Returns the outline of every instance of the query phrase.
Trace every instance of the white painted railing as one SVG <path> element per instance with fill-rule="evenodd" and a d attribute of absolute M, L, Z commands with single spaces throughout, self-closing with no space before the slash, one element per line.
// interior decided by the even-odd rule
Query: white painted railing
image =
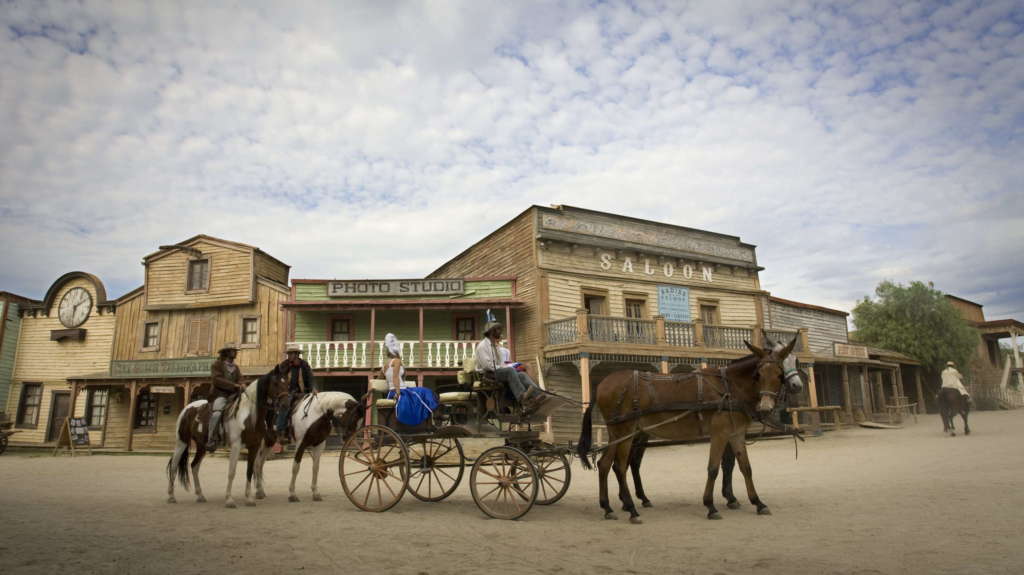
<path fill-rule="evenodd" d="M 377 340 L 372 347 L 370 341 L 321 341 L 317 342 L 288 342 L 289 346 L 297 346 L 303 350 L 303 356 L 313 369 L 352 368 L 361 369 L 381 367 L 384 361 L 385 355 L 383 342 Z M 422 342 L 422 347 L 419 341 L 401 341 L 401 353 L 405 367 L 448 368 L 454 369 L 460 367 L 464 359 L 473 355 L 477 341 L 430 340 Z"/>

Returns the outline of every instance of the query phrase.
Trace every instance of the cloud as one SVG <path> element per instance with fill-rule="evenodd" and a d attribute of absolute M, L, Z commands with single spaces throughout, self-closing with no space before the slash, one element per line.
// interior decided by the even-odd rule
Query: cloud
<path fill-rule="evenodd" d="M 172 3 L 14 3 L 0 13 L 0 239 L 0 288 L 39 297 L 56 277 L 74 268 L 100 274 L 115 295 L 141 284 L 140 257 L 158 246 L 202 232 L 257 245 L 293 266 L 294 277 L 394 277 L 427 273 L 531 204 L 564 203 L 738 235 L 757 246 L 764 287 L 782 297 L 848 310 L 882 279 L 934 281 L 938 288 L 985 304 L 989 317 L 1024 316 L 1024 291 L 1021 287 L 1024 198 L 1018 187 L 1024 117 L 1024 14 L 1011 2 L 920 4 L 779 2 L 657 3 L 352 2 L 301 7 L 249 2 L 244 8 Z"/>

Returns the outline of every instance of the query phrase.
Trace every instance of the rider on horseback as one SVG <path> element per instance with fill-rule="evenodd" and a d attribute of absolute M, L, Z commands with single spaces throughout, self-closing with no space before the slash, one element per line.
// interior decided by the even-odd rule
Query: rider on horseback
<path fill-rule="evenodd" d="M 947 366 L 941 373 L 941 379 L 942 381 L 941 388 L 950 388 L 958 390 L 966 398 L 969 403 L 972 401 L 971 397 L 962 382 L 962 376 L 955 366 L 954 361 L 947 361 Z"/>
<path fill-rule="evenodd" d="M 241 374 L 239 369 L 234 362 L 237 355 L 238 349 L 233 343 L 225 343 L 218 353 L 218 358 L 211 366 L 211 389 L 207 399 L 212 406 L 206 450 L 211 452 L 215 450 L 220 439 L 221 433 L 221 421 L 223 410 L 229 399 L 245 387 L 240 381 Z"/>
<path fill-rule="evenodd" d="M 277 407 L 276 422 L 277 440 L 272 449 L 275 454 L 283 452 L 283 444 L 291 443 L 288 431 L 288 423 L 292 405 L 295 399 L 305 393 L 310 393 L 315 395 L 317 391 L 314 385 L 314 377 L 310 364 L 301 358 L 302 350 L 299 346 L 289 346 L 286 350 L 286 358 L 285 363 L 290 372 L 289 394 L 287 399 L 283 399 Z M 303 384 L 300 386 L 300 376 Z"/>

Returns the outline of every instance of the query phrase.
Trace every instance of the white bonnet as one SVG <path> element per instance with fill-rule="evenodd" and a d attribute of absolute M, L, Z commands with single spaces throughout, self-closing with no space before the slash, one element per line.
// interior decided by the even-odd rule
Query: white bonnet
<path fill-rule="evenodd" d="M 399 341 L 396 336 L 392 333 L 387 333 L 384 339 L 384 345 L 393 355 L 397 356 L 401 356 L 401 345 Z"/>

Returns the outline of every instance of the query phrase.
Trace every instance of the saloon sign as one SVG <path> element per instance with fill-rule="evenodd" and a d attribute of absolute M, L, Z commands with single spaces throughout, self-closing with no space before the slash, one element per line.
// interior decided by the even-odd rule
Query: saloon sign
<path fill-rule="evenodd" d="M 678 267 L 670 261 L 660 265 L 645 257 L 639 257 L 636 261 L 631 257 L 625 257 L 618 261 L 613 253 L 604 252 L 599 254 L 600 264 L 601 269 L 606 271 L 615 269 L 624 273 L 636 273 L 651 276 L 659 275 L 666 278 L 679 277 L 690 280 L 696 277 L 709 283 L 713 283 L 713 270 L 711 266 L 700 265 L 699 275 L 694 266 L 688 264 Z"/>

